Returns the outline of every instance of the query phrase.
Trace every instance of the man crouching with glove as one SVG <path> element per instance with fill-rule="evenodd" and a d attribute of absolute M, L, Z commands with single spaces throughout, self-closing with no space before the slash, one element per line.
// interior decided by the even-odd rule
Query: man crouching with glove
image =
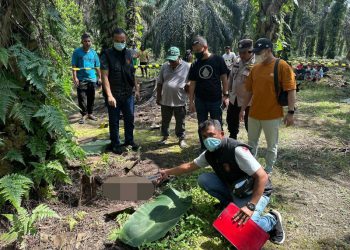
<path fill-rule="evenodd" d="M 222 208 L 226 207 L 231 201 L 241 209 L 232 219 L 239 224 L 245 224 L 250 218 L 264 230 L 270 234 L 270 241 L 277 244 L 282 244 L 285 239 L 285 235 L 282 225 L 282 218 L 279 212 L 275 210 L 271 210 L 268 214 L 262 215 L 265 208 L 268 205 L 272 191 L 272 185 L 266 172 L 250 152 L 250 147 L 233 139 L 225 137 L 220 122 L 217 120 L 210 119 L 200 124 L 200 130 L 206 149 L 201 155 L 192 162 L 186 163 L 171 169 L 162 169 L 160 172 L 161 176 L 159 182 L 167 179 L 169 175 L 173 175 L 177 176 L 185 173 L 189 173 L 209 165 L 213 168 L 214 172 L 200 174 L 198 180 L 199 186 L 212 196 L 219 200 Z"/>

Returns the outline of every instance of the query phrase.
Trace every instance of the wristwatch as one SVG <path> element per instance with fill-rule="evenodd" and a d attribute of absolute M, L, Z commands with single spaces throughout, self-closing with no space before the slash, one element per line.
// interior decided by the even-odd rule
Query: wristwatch
<path fill-rule="evenodd" d="M 225 97 L 229 97 L 229 92 L 227 91 L 225 92 L 224 92 L 223 96 Z"/>
<path fill-rule="evenodd" d="M 288 114 L 290 114 L 292 115 L 296 112 L 293 110 L 288 110 Z"/>
<path fill-rule="evenodd" d="M 247 208 L 252 211 L 255 211 L 256 206 L 254 206 L 256 205 L 251 202 L 248 202 L 246 205 Z"/>

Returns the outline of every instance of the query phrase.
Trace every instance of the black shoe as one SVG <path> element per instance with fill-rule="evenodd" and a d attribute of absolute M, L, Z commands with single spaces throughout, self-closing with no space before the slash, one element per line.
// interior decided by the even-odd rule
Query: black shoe
<path fill-rule="evenodd" d="M 283 229 L 282 222 L 282 217 L 280 213 L 278 211 L 274 210 L 270 210 L 270 214 L 275 217 L 277 221 L 275 226 L 273 230 L 269 232 L 270 238 L 269 240 L 273 243 L 276 244 L 283 244 L 283 243 L 285 240 L 285 233 Z"/>
<path fill-rule="evenodd" d="M 123 148 L 120 146 L 115 146 L 112 148 L 112 152 L 116 154 L 121 155 L 123 152 Z"/>
<path fill-rule="evenodd" d="M 86 120 L 85 116 L 82 116 L 80 120 L 77 122 L 80 124 L 84 124 L 85 122 L 85 118 Z"/>
<path fill-rule="evenodd" d="M 139 145 L 133 142 L 134 143 L 125 143 L 126 148 L 127 146 L 131 146 L 132 151 L 136 151 L 141 147 Z"/>

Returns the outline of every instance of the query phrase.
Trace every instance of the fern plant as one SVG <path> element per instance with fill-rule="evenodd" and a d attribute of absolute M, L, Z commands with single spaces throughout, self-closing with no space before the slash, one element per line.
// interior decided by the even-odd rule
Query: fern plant
<path fill-rule="evenodd" d="M 9 244 L 14 242 L 17 240 L 22 241 L 22 237 L 25 235 L 34 235 L 37 231 L 35 227 L 35 222 L 40 221 L 47 218 L 60 218 L 58 214 L 54 211 L 44 204 L 40 204 L 33 210 L 31 214 L 23 207 L 19 207 L 17 210 L 18 214 L 1 214 L 7 218 L 11 225 L 11 227 L 7 233 L 0 235 L 0 242 L 4 242 L 5 244 Z"/>
<path fill-rule="evenodd" d="M 43 118 L 42 124 L 46 127 L 49 133 L 53 136 L 54 134 L 58 134 L 63 136 L 67 136 L 67 133 L 65 127 L 67 123 L 67 119 L 63 112 L 56 108 L 56 107 L 48 105 L 42 105 L 42 106 L 37 112 L 34 116 L 35 117 L 39 117 Z"/>
<path fill-rule="evenodd" d="M 60 162 L 56 160 L 57 161 L 53 161 L 46 163 L 40 163 L 32 162 L 31 165 L 33 165 L 34 169 L 30 174 L 36 186 L 39 186 L 42 182 L 43 181 L 50 186 L 54 185 L 57 182 L 61 182 L 65 183 L 70 184 L 72 183 L 70 178 Z"/>
<path fill-rule="evenodd" d="M 67 138 L 63 138 L 59 140 L 54 144 L 54 151 L 55 155 L 60 156 L 66 159 L 72 159 L 76 158 L 81 159 L 81 160 L 85 158 L 86 154 L 84 150 L 75 143 L 70 140 L 66 139 Z"/>
<path fill-rule="evenodd" d="M 32 156 L 35 156 L 39 158 L 39 163 L 44 162 L 47 154 L 47 152 L 50 147 L 46 137 L 46 131 L 42 129 L 40 129 L 36 131 L 35 135 L 34 135 L 29 138 L 27 143 L 26 146 L 30 151 Z"/>
<path fill-rule="evenodd" d="M 9 150 L 3 158 L 4 159 L 8 160 L 12 162 L 14 161 L 19 162 L 24 165 L 25 165 L 23 158 L 23 157 L 22 153 L 17 150 L 13 149 L 11 150 Z"/>
<path fill-rule="evenodd" d="M 0 91 L 1 95 L 0 102 L 0 120 L 5 124 L 7 114 L 10 109 L 17 99 L 16 90 L 18 90 L 20 87 L 12 81 L 0 74 Z"/>
<path fill-rule="evenodd" d="M 7 49 L 6 49 L 2 47 L 0 49 L 0 64 L 1 62 L 0 67 L 1 65 L 2 64 L 6 69 L 8 65 L 8 61 L 9 57 Z"/>
<path fill-rule="evenodd" d="M 9 175 L 5 175 L 4 177 L 0 178 L 0 205 L 6 201 L 8 201 L 17 209 L 20 207 L 23 196 L 28 196 L 29 189 L 31 188 L 33 184 L 32 180 L 25 176 L 18 174 L 11 174 Z"/>

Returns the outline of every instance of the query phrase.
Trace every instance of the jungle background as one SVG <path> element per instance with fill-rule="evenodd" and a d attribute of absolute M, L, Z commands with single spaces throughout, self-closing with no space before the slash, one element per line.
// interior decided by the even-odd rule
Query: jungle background
<path fill-rule="evenodd" d="M 210 51 L 222 55 L 224 46 L 231 45 L 234 49 L 241 38 L 269 37 L 274 43 L 276 53 L 293 64 L 300 61 L 329 64 L 328 76 L 317 82 L 300 82 L 301 89 L 297 96 L 297 122 L 294 127 L 281 129 L 278 163 L 272 179 L 276 191 L 269 206 L 282 212 L 287 233 L 285 245 L 278 246 L 267 243 L 264 249 L 350 249 L 349 207 L 350 197 L 349 185 L 350 107 L 346 99 L 350 97 L 350 12 L 349 1 L 343 0 L 249 0 L 148 0 L 74 0 L 0 0 L 0 215 L 0 247 L 11 249 L 129 249 L 116 242 L 118 230 L 129 216 L 128 212 L 116 213 L 125 208 L 136 208 L 144 202 L 119 202 L 102 199 L 98 186 L 100 179 L 115 175 L 152 174 L 160 167 L 172 167 L 195 158 L 198 141 L 195 115 L 188 115 L 186 126 L 190 148 L 181 150 L 174 139 L 173 144 L 162 147 L 157 146 L 160 135 L 157 125 L 160 121 L 160 111 L 152 97 L 152 88 L 158 69 L 150 69 L 150 77 L 146 79 L 137 74 L 144 99 L 137 104 L 135 138 L 143 147 L 138 153 L 128 152 L 120 157 L 110 153 L 91 156 L 82 149 L 81 144 L 108 137 L 107 119 L 102 94 L 97 92 L 96 109 L 99 121 L 78 125 L 79 114 L 71 76 L 70 61 L 73 50 L 80 46 L 80 35 L 85 32 L 91 33 L 95 50 L 111 46 L 111 33 L 117 26 L 127 30 L 129 44 L 145 45 L 151 56 L 151 61 L 160 64 L 164 62 L 164 53 L 171 45 L 178 46 L 183 53 L 190 48 L 193 35 L 200 34 L 207 38 Z M 193 204 L 177 225 L 162 239 L 141 248 L 146 249 L 230 249 L 229 243 L 210 226 L 219 213 L 214 208 L 215 200 L 206 195 L 196 184 L 197 174 L 173 180 L 172 186 L 192 194 Z M 246 132 L 241 128 L 240 140 L 247 141 Z M 262 138 L 262 154 L 266 144 Z M 263 159 L 259 153 L 259 161 L 264 164 Z M 124 171 L 131 166 L 133 171 Z"/>

